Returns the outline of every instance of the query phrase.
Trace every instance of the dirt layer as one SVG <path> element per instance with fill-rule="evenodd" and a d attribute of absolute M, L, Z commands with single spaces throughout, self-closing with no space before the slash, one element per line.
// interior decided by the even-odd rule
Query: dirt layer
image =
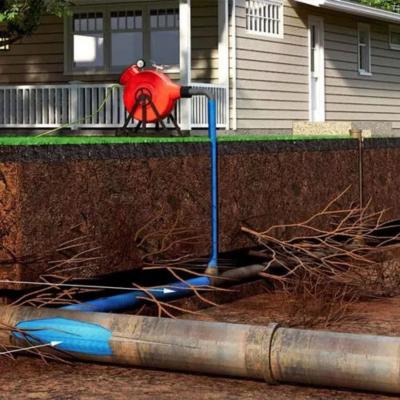
<path fill-rule="evenodd" d="M 333 399 L 338 400 L 351 400 L 396 399 L 400 397 L 376 394 L 286 385 L 270 386 L 263 382 L 188 374 L 91 364 L 77 363 L 72 366 L 54 362 L 46 365 L 42 361 L 20 356 L 17 361 L 0 359 L 0 400 L 48 399 L 61 400 L 89 400 L 100 399 L 123 400 L 130 398 L 139 400 L 162 399 L 170 400 L 175 399 L 185 400 L 202 399 L 228 399 L 313 400 Z M 335 331 L 388 335 L 400 335 L 400 298 L 363 302 L 352 305 L 349 317 L 328 328 Z M 197 318 L 239 323 L 267 324 L 272 321 L 285 320 L 285 311 L 282 307 L 282 299 L 280 295 L 266 293 L 239 300 L 235 302 L 206 310 Z"/>
<path fill-rule="evenodd" d="M 142 255 L 157 252 L 157 243 L 149 240 L 143 244 L 140 239 L 161 230 L 167 230 L 174 226 L 191 230 L 205 238 L 184 248 L 177 246 L 168 255 L 169 260 L 183 254 L 207 256 L 210 246 L 210 183 L 209 146 L 204 143 L 161 144 L 41 146 L 0 146 L 0 203 L 5 205 L 0 212 L 1 222 L 0 279 L 35 280 L 43 273 L 85 278 L 141 267 Z M 263 230 L 272 224 L 290 223 L 309 216 L 322 208 L 336 195 L 353 184 L 347 199 L 357 200 L 358 167 L 356 142 L 349 140 L 299 142 L 258 142 L 224 143 L 220 145 L 220 248 L 222 252 L 237 250 L 254 244 L 239 229 L 244 225 Z M 61 244 L 79 238 L 86 245 L 74 248 L 75 254 L 61 256 L 73 259 L 75 263 L 53 264 L 61 257 L 53 252 Z M 136 240 L 138 231 L 142 235 Z M 2 286 L 11 289 L 19 288 Z"/>

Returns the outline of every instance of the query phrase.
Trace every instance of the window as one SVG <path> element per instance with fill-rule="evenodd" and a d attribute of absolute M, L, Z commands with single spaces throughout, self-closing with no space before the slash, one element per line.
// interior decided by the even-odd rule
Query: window
<path fill-rule="evenodd" d="M 65 68 L 67 73 L 118 73 L 141 58 L 145 59 L 149 65 L 154 63 L 171 69 L 177 69 L 179 65 L 179 9 L 167 6 L 163 8 L 155 6 L 153 2 L 151 6 L 142 6 L 138 9 L 116 9 L 112 6 L 105 6 L 95 12 L 74 12 L 66 41 L 66 52 L 67 56 Z"/>
<path fill-rule="evenodd" d="M 396 50 L 400 50 L 400 26 L 390 26 L 389 29 L 389 44 L 390 48 Z"/>
<path fill-rule="evenodd" d="M 111 12 L 111 63 L 112 67 L 125 67 L 134 63 L 139 59 L 143 57 L 143 20 L 142 11 L 121 11 L 117 12 Z"/>
<path fill-rule="evenodd" d="M 150 11 L 151 25 L 151 37 L 150 41 L 151 55 L 154 57 L 157 64 L 168 65 L 178 64 L 179 56 L 179 46 L 175 45 L 179 42 L 179 13 L 178 9 L 153 9 Z"/>
<path fill-rule="evenodd" d="M 282 0 L 246 0 L 246 28 L 248 32 L 260 34 L 272 37 L 283 37 L 283 4 Z"/>
<path fill-rule="evenodd" d="M 73 63 L 75 68 L 86 67 L 92 67 L 94 68 L 103 66 L 104 60 L 104 41 L 103 26 L 104 26 L 102 13 L 83 13 L 81 14 L 74 14 L 73 21 L 73 46 L 74 50 L 73 57 Z"/>
<path fill-rule="evenodd" d="M 370 30 L 370 26 L 365 24 L 359 24 L 358 27 L 358 67 L 360 75 L 371 75 L 371 47 Z"/>

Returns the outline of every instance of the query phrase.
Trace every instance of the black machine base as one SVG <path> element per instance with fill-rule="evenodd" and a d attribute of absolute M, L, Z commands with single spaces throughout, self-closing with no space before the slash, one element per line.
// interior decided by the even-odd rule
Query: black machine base
<path fill-rule="evenodd" d="M 162 131 L 170 133 L 170 136 L 188 136 L 188 132 L 181 130 L 176 120 L 175 116 L 171 113 L 167 118 L 167 120 L 171 121 L 173 125 L 173 129 L 168 129 L 165 123 L 155 105 L 150 95 L 143 90 L 140 90 L 137 94 L 135 103 L 131 111 L 127 116 L 124 124 L 122 128 L 118 129 L 118 136 L 135 136 L 140 135 L 143 133 L 147 134 L 150 133 L 149 124 L 147 116 L 147 109 L 149 105 L 157 118 L 154 128 L 151 128 L 151 131 L 159 132 Z M 141 108 L 142 116 L 142 120 L 138 122 L 134 128 L 128 128 L 130 122 L 134 120 L 133 116 L 139 108 Z"/>

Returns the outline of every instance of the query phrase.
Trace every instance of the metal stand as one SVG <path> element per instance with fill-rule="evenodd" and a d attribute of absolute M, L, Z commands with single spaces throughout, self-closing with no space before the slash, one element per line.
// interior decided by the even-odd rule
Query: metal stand
<path fill-rule="evenodd" d="M 138 122 L 134 129 L 134 133 L 137 135 L 141 128 L 146 134 L 148 127 L 147 109 L 149 105 L 157 118 L 157 120 L 155 123 L 155 127 L 156 131 L 167 130 L 165 123 L 155 105 L 150 94 L 145 91 L 145 89 L 140 89 L 137 94 L 136 100 L 132 109 L 126 118 L 123 126 L 120 130 L 121 133 L 128 133 L 130 132 L 128 128 L 129 123 L 134 120 L 133 116 L 140 107 L 142 115 L 142 120 Z M 174 116 L 171 113 L 168 117 L 173 124 L 177 132 L 178 136 L 181 136 L 182 134 L 181 130 Z"/>

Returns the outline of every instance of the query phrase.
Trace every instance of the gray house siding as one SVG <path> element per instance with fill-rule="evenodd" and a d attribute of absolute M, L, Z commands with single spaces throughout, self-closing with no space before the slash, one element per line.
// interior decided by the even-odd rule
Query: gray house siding
<path fill-rule="evenodd" d="M 214 83 L 218 83 L 218 69 L 219 65 L 218 60 L 218 5 L 216 1 L 212 0 L 192 0 L 192 80 L 196 82 Z"/>
<path fill-rule="evenodd" d="M 266 132 L 291 132 L 293 121 L 308 120 L 308 44 L 306 23 L 302 18 L 304 17 L 286 1 L 284 11 L 284 39 L 270 38 L 246 32 L 246 17 L 245 0 L 237 0 L 237 6 L 237 119 L 237 129 L 244 130 Z"/>
<path fill-rule="evenodd" d="M 246 31 L 245 0 L 238 0 L 237 13 L 237 101 L 238 129 L 244 131 L 273 133 L 292 132 L 293 121 L 309 121 L 309 80 L 308 15 L 323 16 L 325 25 L 325 77 L 326 121 L 350 121 L 364 129 L 372 129 L 375 134 L 383 134 L 400 133 L 400 51 L 389 49 L 389 24 L 360 18 L 354 16 L 302 5 L 290 0 L 285 0 L 284 15 L 284 39 L 275 39 L 253 34 Z M 371 27 L 372 65 L 372 76 L 361 76 L 358 72 L 358 30 L 357 26 L 359 22 L 368 23 Z"/>
<path fill-rule="evenodd" d="M 326 14 L 325 19 L 325 47 L 326 69 L 326 119 L 336 121 L 352 121 L 364 128 L 371 128 L 376 135 L 381 134 L 400 133 L 400 51 L 389 49 L 389 24 L 374 21 L 362 20 L 350 16 L 335 14 Z M 358 72 L 358 50 L 357 45 L 358 39 L 357 22 L 369 23 L 371 28 L 371 76 L 361 76 Z"/>
<path fill-rule="evenodd" d="M 26 38 L 11 46 L 10 51 L 0 52 L 0 84 L 5 84 L 56 83 L 63 82 L 63 61 L 64 57 L 63 40 L 63 24 L 61 19 L 49 16 L 43 18 L 39 28 L 31 37 Z"/>

